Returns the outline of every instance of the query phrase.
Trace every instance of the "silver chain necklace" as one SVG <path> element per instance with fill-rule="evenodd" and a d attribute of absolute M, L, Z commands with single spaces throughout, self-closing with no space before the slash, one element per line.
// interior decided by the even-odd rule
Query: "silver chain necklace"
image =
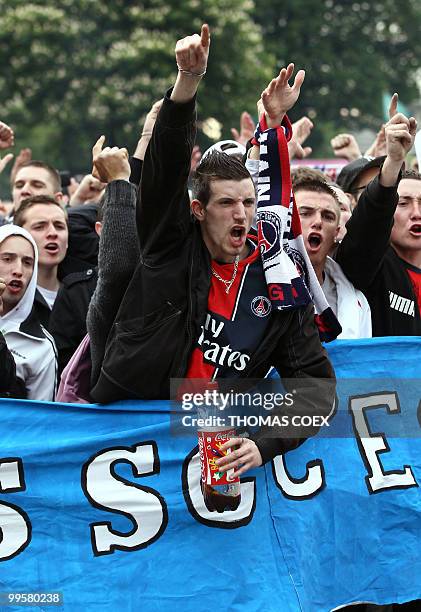
<path fill-rule="evenodd" d="M 231 287 L 235 280 L 237 274 L 239 261 L 240 258 L 238 254 L 234 261 L 234 267 L 232 276 L 230 280 L 223 279 L 215 270 L 213 267 L 211 267 L 212 273 L 218 280 L 225 284 L 226 288 L 225 291 L 228 295 L 231 288 Z"/>

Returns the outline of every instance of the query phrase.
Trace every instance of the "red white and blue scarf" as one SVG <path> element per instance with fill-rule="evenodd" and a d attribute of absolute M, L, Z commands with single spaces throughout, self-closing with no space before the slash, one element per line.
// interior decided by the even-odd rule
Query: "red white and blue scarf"
<path fill-rule="evenodd" d="M 253 143 L 260 147 L 260 157 L 257 190 L 257 218 L 258 239 L 269 296 L 273 307 L 279 310 L 302 307 L 313 301 L 316 310 L 315 319 L 322 342 L 335 339 L 341 332 L 341 327 L 326 299 L 306 251 L 303 239 L 300 220 L 292 189 L 287 141 L 291 138 L 292 130 L 289 119 L 285 116 L 282 127 L 268 128 L 264 116 L 257 126 Z"/>

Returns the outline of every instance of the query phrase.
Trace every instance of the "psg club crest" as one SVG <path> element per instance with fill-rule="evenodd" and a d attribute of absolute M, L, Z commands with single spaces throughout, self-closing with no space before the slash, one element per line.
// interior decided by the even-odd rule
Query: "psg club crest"
<path fill-rule="evenodd" d="M 280 251 L 281 240 L 282 232 L 281 234 L 282 226 L 281 221 L 277 215 L 269 211 L 259 211 L 258 226 L 258 236 L 259 244 L 263 260 L 266 263 L 274 258 Z"/>
<path fill-rule="evenodd" d="M 269 315 L 271 311 L 272 307 L 270 300 L 264 296 L 257 296 L 252 300 L 251 305 L 251 309 L 254 314 L 259 317 L 265 317 Z"/>
<path fill-rule="evenodd" d="M 285 247 L 285 251 L 294 263 L 299 273 L 307 288 L 309 288 L 310 284 L 307 265 L 302 254 L 298 250 L 293 248 L 287 244 Z"/>

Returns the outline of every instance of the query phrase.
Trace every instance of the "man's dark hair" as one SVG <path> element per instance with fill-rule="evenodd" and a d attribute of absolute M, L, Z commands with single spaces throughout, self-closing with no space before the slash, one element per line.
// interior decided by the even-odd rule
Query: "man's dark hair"
<path fill-rule="evenodd" d="M 421 180 L 421 175 L 418 171 L 411 169 L 409 169 L 402 172 L 401 179 L 399 180 L 408 179 Z"/>
<path fill-rule="evenodd" d="M 322 179 L 317 176 L 313 178 L 309 174 L 301 175 L 294 173 L 292 176 L 292 186 L 295 193 L 300 190 L 304 190 L 316 192 L 321 193 L 326 193 L 332 196 L 335 200 L 339 206 L 339 201 L 337 195 L 325 179 Z"/>
<path fill-rule="evenodd" d="M 327 182 L 327 177 L 322 171 L 318 169 L 305 166 L 299 166 L 291 169 L 291 178 L 294 184 L 298 184 L 304 181 L 322 181 Z"/>
<path fill-rule="evenodd" d="M 35 195 L 27 198 L 23 200 L 18 210 L 14 213 L 13 222 L 16 225 L 23 227 L 26 220 L 26 212 L 31 208 L 36 205 L 40 204 L 45 205 L 55 205 L 59 207 L 64 213 L 66 221 L 68 217 L 67 212 L 59 202 L 54 198 L 50 196 L 44 195 Z"/>
<path fill-rule="evenodd" d="M 59 172 L 54 168 L 45 162 L 37 160 L 31 160 L 19 166 L 13 179 L 13 184 L 15 180 L 17 172 L 19 172 L 22 168 L 33 167 L 41 168 L 45 169 L 48 173 L 51 179 L 53 184 L 53 188 L 55 193 L 61 191 L 61 178 Z"/>
<path fill-rule="evenodd" d="M 211 182 L 218 180 L 229 180 L 240 181 L 246 179 L 251 179 L 250 174 L 244 165 L 242 161 L 235 156 L 231 156 L 217 151 L 213 151 L 205 157 L 205 158 L 196 168 L 192 175 L 192 191 L 193 199 L 198 199 L 205 207 L 208 203 L 211 195 Z"/>
<path fill-rule="evenodd" d="M 317 174 L 313 178 L 309 172 L 303 173 L 294 173 L 292 176 L 292 184 L 293 192 L 296 193 L 301 190 L 320 193 L 325 193 L 331 196 L 334 200 L 338 218 L 340 220 L 341 211 L 340 208 L 340 203 L 336 193 L 327 182 L 324 178 L 320 178 Z"/>

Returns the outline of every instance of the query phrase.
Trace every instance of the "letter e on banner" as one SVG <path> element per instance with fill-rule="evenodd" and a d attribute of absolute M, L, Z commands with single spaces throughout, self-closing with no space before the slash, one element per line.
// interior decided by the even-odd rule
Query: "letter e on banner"
<path fill-rule="evenodd" d="M 0 561 L 4 561 L 14 557 L 24 550 L 31 540 L 32 527 L 28 515 L 20 508 L 12 504 L 1 501 L 0 504 Z M 26 487 L 24 479 L 24 474 L 22 460 L 19 458 L 5 458 L 0 460 L 0 493 L 7 493 L 25 491 Z"/>
<path fill-rule="evenodd" d="M 144 548 L 158 539 L 164 532 L 168 523 L 168 514 L 166 502 L 156 490 L 149 487 L 139 485 L 127 480 L 116 473 L 115 466 L 119 463 L 128 463 L 132 468 L 135 478 L 149 476 L 159 473 L 159 458 L 156 444 L 153 440 L 132 446 L 104 449 L 89 459 L 82 468 L 82 489 L 93 507 L 126 516 L 133 524 L 133 529 L 127 533 L 113 529 L 110 521 L 99 522 L 90 524 L 92 545 L 95 556 L 112 553 L 116 550 L 132 551 Z"/>
<path fill-rule="evenodd" d="M 367 470 L 368 474 L 365 478 L 366 484 L 370 493 L 377 493 L 383 490 L 392 489 L 402 489 L 418 486 L 410 466 L 403 466 L 404 470 L 384 471 L 378 455 L 391 450 L 384 434 L 373 435 L 369 429 L 366 410 L 386 407 L 388 413 L 401 413 L 397 395 L 394 391 L 388 393 L 375 393 L 368 395 L 349 397 L 349 408 L 353 421 L 353 426 L 357 441 L 359 450 Z"/>

